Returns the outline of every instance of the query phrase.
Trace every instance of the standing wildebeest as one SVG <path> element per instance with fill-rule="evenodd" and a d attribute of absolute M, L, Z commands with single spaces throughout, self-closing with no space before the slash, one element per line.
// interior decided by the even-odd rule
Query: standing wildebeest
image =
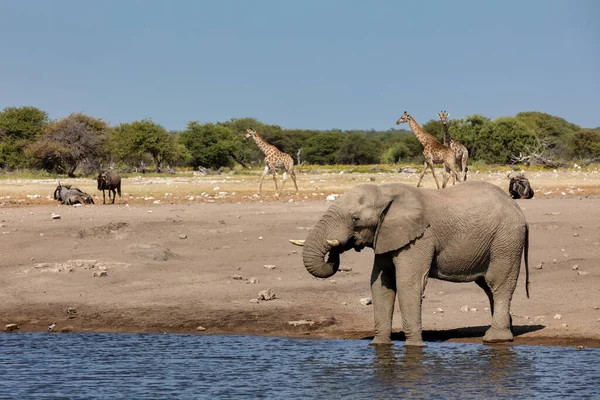
<path fill-rule="evenodd" d="M 71 185 L 63 185 L 59 184 L 54 192 L 54 199 L 59 201 L 63 204 L 71 205 L 78 204 L 94 204 L 93 198 L 88 194 L 84 192 L 77 188 L 71 188 Z"/>
<path fill-rule="evenodd" d="M 114 204 L 117 191 L 121 198 L 121 177 L 114 171 L 103 171 L 97 176 L 98 186 L 98 190 L 102 190 L 103 194 L 103 204 L 105 204 L 105 190 L 108 190 L 109 194 L 109 202 L 111 199 L 111 190 L 113 194 L 112 197 L 112 204 Z"/>

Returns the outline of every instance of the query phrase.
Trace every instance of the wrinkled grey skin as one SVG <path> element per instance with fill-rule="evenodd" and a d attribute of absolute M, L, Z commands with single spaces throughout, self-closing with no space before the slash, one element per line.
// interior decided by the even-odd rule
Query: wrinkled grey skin
<path fill-rule="evenodd" d="M 400 183 L 381 185 L 361 185 L 346 192 L 330 207 L 306 238 L 303 250 L 303 263 L 313 276 L 324 278 L 332 276 L 338 270 L 341 253 L 350 249 L 373 248 L 375 253 L 371 282 L 375 329 L 375 336 L 371 344 L 391 344 L 392 321 L 395 298 L 398 299 L 407 346 L 422 346 L 421 302 L 428 277 L 455 282 L 476 282 L 485 292 L 489 299 L 493 322 L 483 338 L 484 342 L 500 342 L 513 340 L 510 312 L 510 303 L 517 284 L 523 250 L 525 254 L 526 287 L 528 295 L 528 224 L 519 206 L 497 186 L 483 182 L 466 182 L 443 191 L 411 187 Z M 331 249 L 326 240 L 338 240 L 340 245 Z"/>
<path fill-rule="evenodd" d="M 77 188 L 73 188 L 69 185 L 62 186 L 60 182 L 54 192 L 54 199 L 59 201 L 63 204 L 71 205 L 78 204 L 94 204 L 93 198 L 88 194 L 84 192 Z"/>
<path fill-rule="evenodd" d="M 109 198 L 109 202 L 111 199 L 111 191 L 112 193 L 112 204 L 114 204 L 117 191 L 121 198 L 121 178 L 116 171 L 101 171 L 97 178 L 98 186 L 98 190 L 102 190 L 103 196 L 103 204 L 106 204 L 105 199 L 105 190 L 108 190 Z"/>

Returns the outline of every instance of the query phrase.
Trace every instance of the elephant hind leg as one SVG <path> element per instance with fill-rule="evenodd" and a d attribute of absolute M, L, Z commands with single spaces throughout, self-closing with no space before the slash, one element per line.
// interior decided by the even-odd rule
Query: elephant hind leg
<path fill-rule="evenodd" d="M 484 277 L 481 277 L 474 281 L 478 286 L 482 288 L 486 294 L 489 300 L 490 306 L 491 315 L 493 316 L 494 312 L 494 300 L 492 292 L 486 281 Z"/>
<path fill-rule="evenodd" d="M 518 274 L 512 274 L 507 272 L 513 270 L 511 264 L 515 262 L 505 259 L 500 263 L 490 264 L 488 271 L 485 277 L 485 282 L 491 295 L 490 303 L 492 312 L 492 324 L 484 336 L 483 341 L 488 343 L 513 341 L 512 324 L 512 320 L 510 314 L 510 304 L 517 282 Z M 520 267 L 520 259 L 516 261 L 516 265 Z"/>

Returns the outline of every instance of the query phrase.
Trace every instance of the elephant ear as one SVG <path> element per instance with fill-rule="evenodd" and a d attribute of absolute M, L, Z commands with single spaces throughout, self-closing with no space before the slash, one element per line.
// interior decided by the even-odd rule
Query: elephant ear
<path fill-rule="evenodd" d="M 379 224 L 375 233 L 374 244 L 374 248 L 375 254 L 381 254 L 399 249 L 405 246 L 417 238 L 421 237 L 429 225 L 426 218 L 422 202 L 417 194 L 407 188 L 403 188 L 400 190 L 396 190 L 382 213 Z"/>

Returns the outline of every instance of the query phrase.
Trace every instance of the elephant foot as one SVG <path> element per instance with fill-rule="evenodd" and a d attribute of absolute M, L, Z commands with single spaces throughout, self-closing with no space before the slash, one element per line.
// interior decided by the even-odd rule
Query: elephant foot
<path fill-rule="evenodd" d="M 370 343 L 371 346 L 390 345 L 394 344 L 393 343 L 390 337 L 386 338 L 375 337 Z"/>
<path fill-rule="evenodd" d="M 426 345 L 423 341 L 419 339 L 419 340 L 412 339 L 407 339 L 404 344 L 405 347 L 426 347 Z"/>
<path fill-rule="evenodd" d="M 483 343 L 491 343 L 512 342 L 514 337 L 510 329 L 501 329 L 490 327 L 486 332 L 483 339 Z"/>

